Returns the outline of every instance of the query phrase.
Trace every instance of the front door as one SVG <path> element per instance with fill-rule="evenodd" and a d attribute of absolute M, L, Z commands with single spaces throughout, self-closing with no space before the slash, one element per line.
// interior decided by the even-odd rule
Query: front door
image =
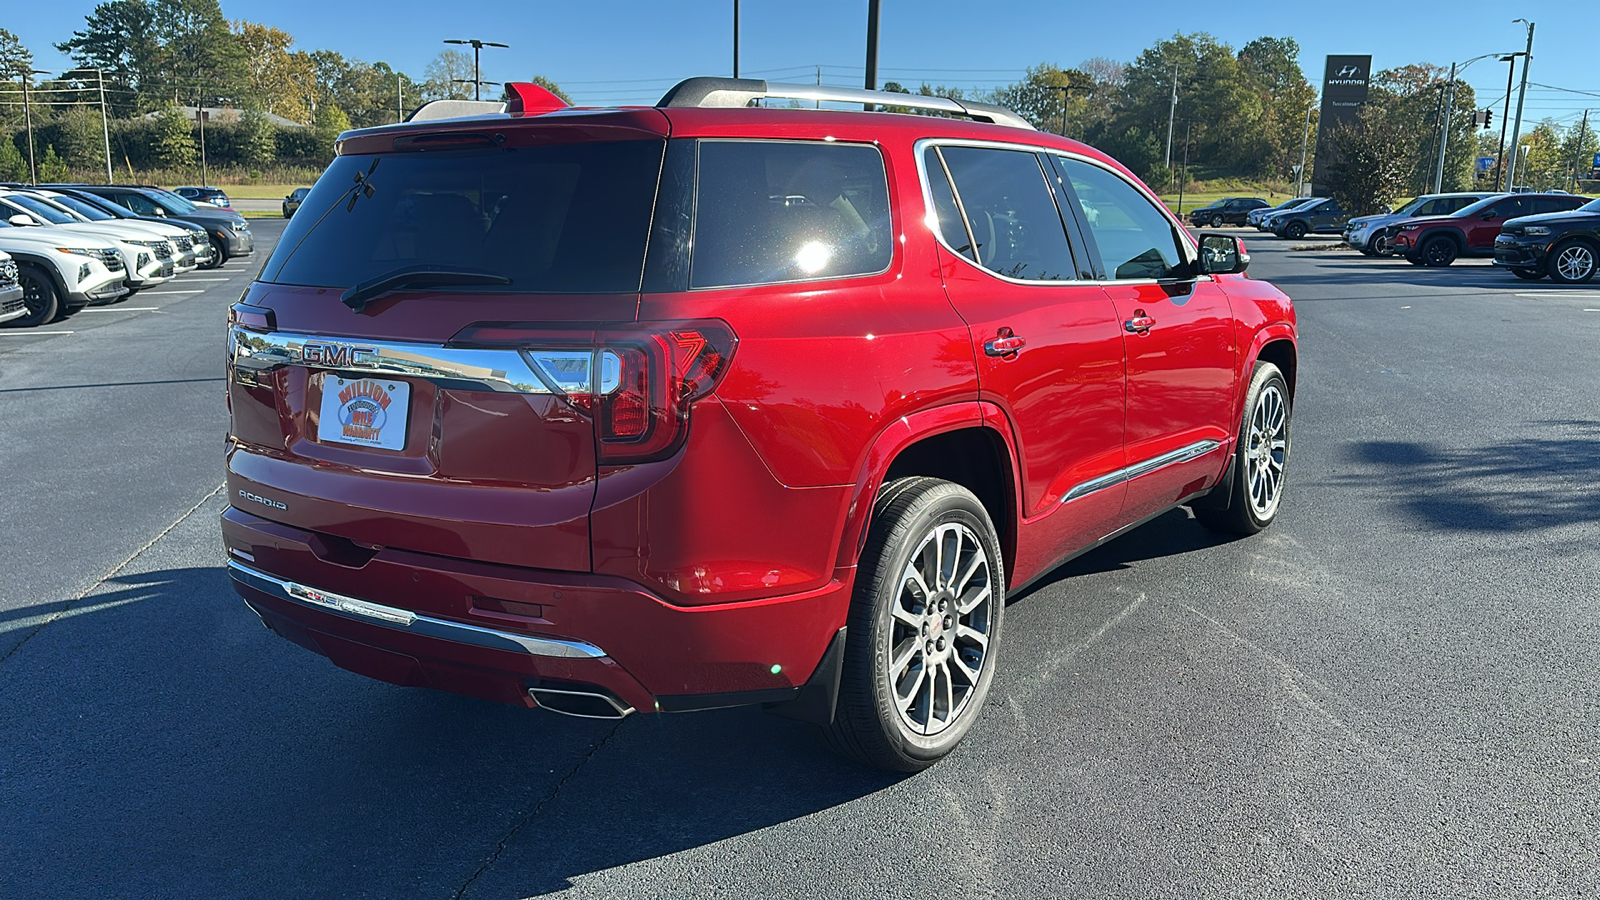
<path fill-rule="evenodd" d="M 1463 225 L 1469 249 L 1480 251 L 1492 251 L 1494 240 L 1498 235 L 1504 222 L 1509 219 L 1533 214 L 1533 204 L 1530 197 L 1513 195 L 1499 199 L 1486 209 L 1464 221 Z"/>
<path fill-rule="evenodd" d="M 1126 432 L 1128 492 L 1120 522 L 1135 522 L 1199 491 L 1220 474 L 1238 427 L 1234 410 L 1237 350 L 1230 301 L 1214 278 L 1174 279 L 1190 256 L 1173 223 L 1144 193 L 1113 171 L 1082 160 L 1061 157 L 1058 162 L 1080 206 L 1084 228 L 1093 245 L 1105 291 L 1115 305 L 1126 348 L 1128 389 Z"/>
<path fill-rule="evenodd" d="M 1047 178 L 1048 162 L 1030 150 L 961 146 L 926 147 L 921 160 L 939 225 L 947 297 L 971 329 L 981 396 L 1005 410 L 1019 457 L 1022 505 L 1012 583 L 1032 577 L 1065 554 L 1097 540 L 1111 528 L 1122 508 L 1123 485 L 1116 481 L 1099 490 L 1088 490 L 1124 468 L 1123 441 L 1124 415 L 1123 339 L 1114 304 L 1095 283 L 1082 248 L 1075 257 Z"/>

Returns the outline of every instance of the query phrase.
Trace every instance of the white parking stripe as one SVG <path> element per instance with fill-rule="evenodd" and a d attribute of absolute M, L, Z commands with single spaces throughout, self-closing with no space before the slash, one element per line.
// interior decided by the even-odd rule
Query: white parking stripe
<path fill-rule="evenodd" d="M 86 308 L 81 312 L 101 313 L 118 312 L 149 311 L 158 311 L 159 307 L 105 307 L 103 308 Z"/>
<path fill-rule="evenodd" d="M 147 296 L 157 296 L 180 295 L 197 294 L 206 293 L 206 290 L 174 291 L 159 291 L 153 290 L 144 293 Z"/>
<path fill-rule="evenodd" d="M 75 331 L 11 331 L 0 331 L 0 337 L 16 337 L 31 336 L 54 335 L 70 335 L 75 334 Z"/>

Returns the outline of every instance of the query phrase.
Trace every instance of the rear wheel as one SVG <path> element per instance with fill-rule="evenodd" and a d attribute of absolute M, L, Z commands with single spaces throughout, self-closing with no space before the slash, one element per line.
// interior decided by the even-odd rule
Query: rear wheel
<path fill-rule="evenodd" d="M 994 527 L 983 505 L 964 487 L 934 478 L 912 477 L 885 484 L 875 510 L 869 538 L 862 554 L 849 617 L 843 672 L 835 718 L 823 734 L 836 751 L 873 767 L 899 771 L 918 771 L 938 761 L 957 745 L 975 722 L 992 682 L 1004 608 L 1003 563 Z"/>
<path fill-rule="evenodd" d="M 1542 270 L 1533 268 L 1519 267 L 1513 267 L 1509 270 L 1518 278 L 1531 281 L 1543 278 L 1545 274 Z"/>
<path fill-rule="evenodd" d="M 1459 247 L 1454 239 L 1445 235 L 1437 235 L 1428 239 L 1421 245 L 1419 254 L 1425 265 L 1432 267 L 1446 267 L 1452 264 L 1457 258 L 1459 254 Z"/>
<path fill-rule="evenodd" d="M 1555 247 L 1551 253 L 1547 267 L 1552 280 L 1564 284 L 1576 284 L 1588 282 L 1595 275 L 1597 267 L 1597 250 L 1594 244 L 1579 238 L 1573 238 L 1565 241 Z"/>
<path fill-rule="evenodd" d="M 38 326 L 55 320 L 60 310 L 59 296 L 53 281 L 43 270 L 31 265 L 21 265 L 19 269 L 19 280 L 24 293 L 23 300 L 28 311 L 26 316 L 13 320 L 15 325 L 25 327 Z"/>
<path fill-rule="evenodd" d="M 1196 519 L 1213 530 L 1246 535 L 1261 531 L 1273 522 L 1280 505 L 1285 485 L 1286 468 L 1290 452 L 1291 401 L 1286 382 L 1280 370 L 1272 363 L 1258 362 L 1253 373 L 1232 464 L 1234 478 L 1218 487 L 1228 492 L 1226 505 L 1198 506 L 1193 509 Z"/>

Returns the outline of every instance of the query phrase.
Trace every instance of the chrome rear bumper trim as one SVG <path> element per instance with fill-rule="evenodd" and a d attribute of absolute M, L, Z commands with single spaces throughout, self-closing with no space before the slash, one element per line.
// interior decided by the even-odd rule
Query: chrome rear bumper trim
<path fill-rule="evenodd" d="M 519 652 L 541 657 L 600 659 L 607 655 L 602 649 L 583 641 L 524 635 L 429 617 L 409 611 L 320 590 L 268 575 L 229 559 L 227 565 L 230 575 L 235 581 L 279 599 L 305 607 L 414 634 L 492 649 Z"/>

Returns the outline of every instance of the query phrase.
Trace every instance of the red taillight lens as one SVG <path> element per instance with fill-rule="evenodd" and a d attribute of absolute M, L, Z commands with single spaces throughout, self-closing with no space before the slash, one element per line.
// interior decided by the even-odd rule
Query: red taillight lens
<path fill-rule="evenodd" d="M 645 437 L 650 426 L 651 410 L 651 397 L 650 358 L 641 347 L 620 347 L 608 350 L 617 360 L 617 385 L 608 393 L 602 393 L 600 407 L 600 437 L 602 441 L 621 442 L 634 442 Z"/>

